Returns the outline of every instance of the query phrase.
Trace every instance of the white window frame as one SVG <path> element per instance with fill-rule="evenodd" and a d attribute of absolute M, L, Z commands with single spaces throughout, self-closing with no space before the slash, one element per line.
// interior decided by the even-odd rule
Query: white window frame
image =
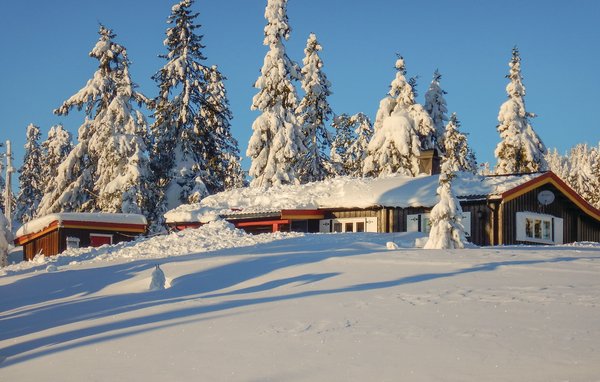
<path fill-rule="evenodd" d="M 69 249 L 73 249 L 80 248 L 80 239 L 77 237 L 73 237 L 69 236 L 67 237 L 66 238 L 66 248 Z"/>
<path fill-rule="evenodd" d="M 563 235 L 563 219 L 552 215 L 529 212 L 516 212 L 516 241 L 546 244 L 563 244 L 564 240 Z"/>
<path fill-rule="evenodd" d="M 429 218 L 431 213 L 423 213 L 419 214 L 411 214 L 407 215 L 406 232 L 422 232 L 428 234 L 430 233 L 431 227 Z M 471 212 L 462 212 L 462 222 L 466 238 L 470 238 L 471 234 Z"/>
<path fill-rule="evenodd" d="M 334 232 L 333 230 L 334 224 L 338 223 L 342 225 L 342 229 L 341 232 L 356 232 L 357 223 L 364 223 L 364 232 L 377 232 L 377 217 L 362 217 L 360 218 L 347 218 L 325 219 L 320 220 L 319 225 L 320 232 Z M 353 231 L 346 231 L 346 223 L 352 223 Z"/>

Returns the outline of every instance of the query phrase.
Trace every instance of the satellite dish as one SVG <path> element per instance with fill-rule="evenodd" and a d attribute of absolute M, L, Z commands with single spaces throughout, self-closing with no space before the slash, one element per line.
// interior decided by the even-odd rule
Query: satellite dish
<path fill-rule="evenodd" d="M 555 196 L 553 192 L 548 190 L 544 190 L 539 193 L 537 197 L 540 204 L 546 206 L 550 204 L 555 200 Z"/>

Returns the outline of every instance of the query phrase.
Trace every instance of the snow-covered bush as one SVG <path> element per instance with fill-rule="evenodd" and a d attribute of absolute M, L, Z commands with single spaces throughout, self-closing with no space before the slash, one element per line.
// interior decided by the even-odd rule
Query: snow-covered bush
<path fill-rule="evenodd" d="M 449 162 L 445 161 L 442 167 L 442 172 L 440 175 L 439 186 L 437 191 L 440 198 L 439 202 L 432 209 L 430 215 L 431 228 L 428 240 L 424 247 L 426 249 L 448 249 L 463 248 L 467 242 L 461 220 L 462 209 L 458 200 L 452 191 L 451 183 L 454 175 L 450 169 Z"/>

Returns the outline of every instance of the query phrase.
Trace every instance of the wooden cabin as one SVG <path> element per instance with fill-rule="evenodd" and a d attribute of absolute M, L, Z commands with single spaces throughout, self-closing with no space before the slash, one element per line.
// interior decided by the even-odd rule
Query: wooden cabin
<path fill-rule="evenodd" d="M 133 214 L 103 213 L 55 213 L 28 222 L 19 229 L 16 234 L 15 244 L 23 247 L 23 260 L 30 260 L 39 254 L 50 256 L 58 254 L 69 248 L 90 247 L 97 247 L 106 244 L 110 245 L 125 241 L 130 241 L 146 232 L 147 222 L 143 215 Z"/>
<path fill-rule="evenodd" d="M 581 197 L 552 172 L 498 176 L 483 176 L 460 173 L 453 183 L 453 189 L 463 209 L 463 222 L 468 240 L 478 245 L 543 244 L 559 244 L 580 241 L 591 241 L 600 242 L 600 212 Z M 284 231 L 317 232 L 401 232 L 412 231 L 429 232 L 429 212 L 437 201 L 438 175 L 411 177 L 398 176 L 385 178 L 340 180 L 341 188 L 332 193 L 335 197 L 324 197 L 317 200 L 314 208 L 306 208 L 302 203 L 302 194 L 297 197 L 302 208 L 270 209 L 251 208 L 252 212 L 244 212 L 244 208 L 236 208 L 219 216 L 238 227 L 253 233 Z M 166 213 L 167 223 L 173 228 L 180 229 L 203 225 L 202 217 L 191 214 Z M 299 193 L 308 192 L 306 188 L 295 186 Z M 264 200 L 259 189 L 256 200 Z M 221 209 L 229 207 L 224 204 Z"/>

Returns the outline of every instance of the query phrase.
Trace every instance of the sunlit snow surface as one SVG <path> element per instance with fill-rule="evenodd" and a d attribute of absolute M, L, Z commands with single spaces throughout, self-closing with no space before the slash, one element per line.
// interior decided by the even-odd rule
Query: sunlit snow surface
<path fill-rule="evenodd" d="M 415 248 L 416 234 L 281 234 L 247 235 L 222 222 L 215 222 L 198 229 L 116 246 L 66 252 L 61 256 L 8 267 L 0 278 L 0 374 L 2 381 L 493 381 L 597 381 L 600 374 L 600 245 L 589 243 L 558 247 L 505 247 L 457 250 L 427 250 Z M 149 291 L 151 276 L 158 263 L 166 277 L 165 290 Z"/>

